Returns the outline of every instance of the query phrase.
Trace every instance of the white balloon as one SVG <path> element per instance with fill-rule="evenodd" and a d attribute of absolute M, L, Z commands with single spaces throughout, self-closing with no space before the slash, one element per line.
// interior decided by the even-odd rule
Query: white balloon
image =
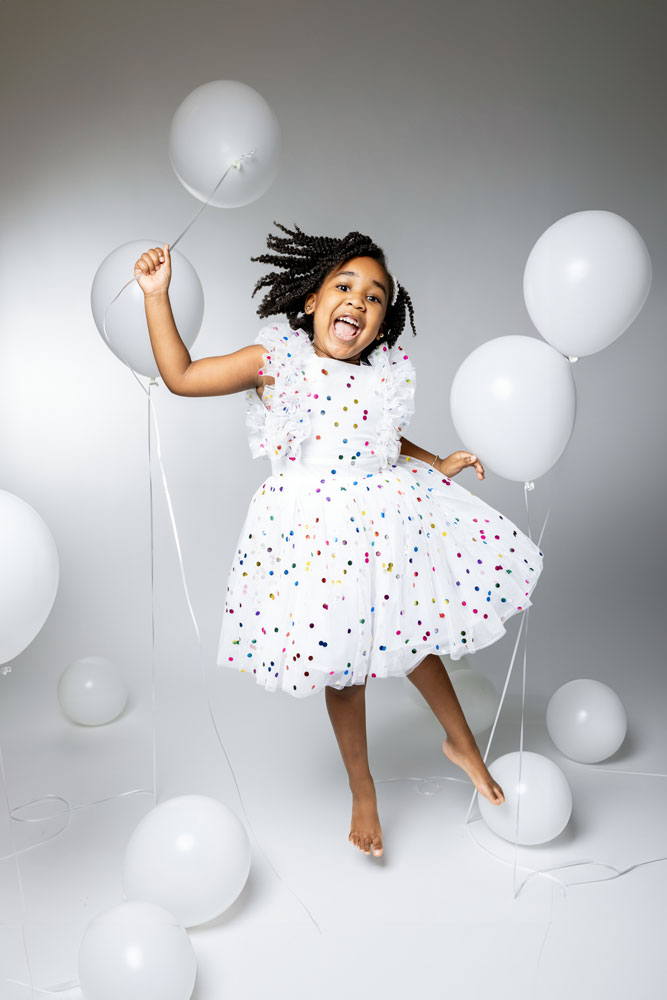
<path fill-rule="evenodd" d="M 626 220 L 614 213 L 605 211 L 583 211 L 561 218 L 542 234 L 532 249 L 527 261 L 523 282 L 525 303 L 532 321 L 546 341 L 565 355 L 579 357 L 593 354 L 615 341 L 633 322 L 646 301 L 652 281 L 652 265 L 646 245 L 637 230 Z"/>
<path fill-rule="evenodd" d="M 61 676 L 58 683 L 58 697 L 63 711 L 72 721 L 85 725 L 100 725 L 112 721 L 123 711 L 128 697 L 128 688 L 124 678 L 118 669 L 110 660 L 97 656 L 88 656 L 76 660 L 68 666 Z"/>
<path fill-rule="evenodd" d="M 95 323 L 104 342 L 117 357 L 126 363 L 137 373 L 149 377 L 157 377 L 159 373 L 150 342 L 144 304 L 144 294 L 134 277 L 134 266 L 137 259 L 148 249 L 163 245 L 165 241 L 153 241 L 146 239 L 127 243 L 113 250 L 101 263 L 94 277 L 91 293 L 91 306 Z M 188 349 L 192 347 L 200 330 L 204 309 L 204 298 L 201 283 L 193 265 L 177 250 L 171 252 L 172 268 L 169 295 L 173 316 L 181 338 Z M 133 279 L 131 284 L 113 301 L 129 279 Z M 106 337 L 103 323 L 106 312 Z"/>
<path fill-rule="evenodd" d="M 450 409 L 455 429 L 466 450 L 476 454 L 485 466 L 504 478 L 526 482 L 536 479 L 552 467 L 565 449 L 573 429 L 576 411 L 576 393 L 570 363 L 551 347 L 538 339 L 520 336 L 506 336 L 485 342 L 468 355 L 455 374 L 450 393 Z"/>
<path fill-rule="evenodd" d="M 168 800 L 156 806 L 143 818 L 134 831 L 126 848 L 123 881 L 126 897 L 150 900 L 169 909 L 187 928 L 216 918 L 235 901 L 246 883 L 250 869 L 251 851 L 245 827 L 233 812 L 217 800 L 202 795 L 185 795 Z"/>
<path fill-rule="evenodd" d="M 476 670 L 463 668 L 450 671 L 450 679 L 468 725 L 473 734 L 477 735 L 488 729 L 493 723 L 499 702 L 499 695 L 491 681 L 484 675 Z"/>
<path fill-rule="evenodd" d="M 0 664 L 15 658 L 30 644 L 44 624 L 53 606 L 58 586 L 59 566 L 57 549 L 49 528 L 39 514 L 28 503 L 10 493 L 0 489 Z"/>
<path fill-rule="evenodd" d="M 248 85 L 232 80 L 216 80 L 199 86 L 184 99 L 173 117 L 169 139 L 169 154 L 175 174 L 188 191 L 203 202 L 207 202 L 228 168 L 246 154 L 253 154 L 229 172 L 209 203 L 218 207 L 233 207 L 245 205 L 259 198 L 275 179 L 280 142 L 280 130 L 274 113 L 261 95 Z"/>
<path fill-rule="evenodd" d="M 606 759 L 618 750 L 625 738 L 627 730 L 627 716 L 620 698 L 612 688 L 596 680 L 583 678 L 573 680 L 561 686 L 552 696 L 547 706 L 546 721 L 549 734 L 555 745 L 565 756 L 582 763 L 595 763 Z"/>
<path fill-rule="evenodd" d="M 487 767 L 490 773 L 503 789 L 505 800 L 501 805 L 495 805 L 477 793 L 478 802 L 482 817 L 491 830 L 504 839 L 514 843 L 516 838 L 517 802 L 519 813 L 519 830 L 518 843 L 522 845 L 533 845 L 545 843 L 552 840 L 562 832 L 568 823 L 572 809 L 572 797 L 570 787 L 562 770 L 548 757 L 529 751 L 522 751 L 521 782 L 519 786 L 519 752 L 509 753 L 500 757 Z"/>
<path fill-rule="evenodd" d="M 188 934 L 171 913 L 152 903 L 143 901 L 128 901 L 112 907 L 92 920 L 83 936 L 78 957 L 79 980 L 85 1000 L 189 1000 L 193 991 L 197 972 L 195 955 Z"/>

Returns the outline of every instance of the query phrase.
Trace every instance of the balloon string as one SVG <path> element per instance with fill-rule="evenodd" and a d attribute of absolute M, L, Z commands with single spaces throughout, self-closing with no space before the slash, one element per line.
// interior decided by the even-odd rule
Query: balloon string
<path fill-rule="evenodd" d="M 28 987 L 31 991 L 34 987 L 34 983 L 27 945 L 25 926 L 26 903 L 25 894 L 19 858 L 19 853 L 16 848 L 16 843 L 8 793 L 8 788 L 1 743 L 0 746 L 0 771 L 2 778 L 3 794 L 9 821 L 10 844 L 12 851 L 8 858 L 13 858 L 15 872 L 19 894 L 20 913 L 21 917 L 20 924 L 21 942 L 29 980 Z"/>
<path fill-rule="evenodd" d="M 240 170 L 243 163 L 247 160 L 252 158 L 256 154 L 256 150 L 251 150 L 240 156 L 229 165 L 206 201 L 185 228 L 170 246 L 171 250 L 179 243 L 183 236 L 187 233 L 194 223 L 209 204 L 216 192 L 232 169 Z"/>
<path fill-rule="evenodd" d="M 472 840 L 490 855 L 505 864 L 513 864 L 513 898 L 517 899 L 527 882 L 535 876 L 541 876 L 559 884 L 567 895 L 566 884 L 548 873 L 555 871 L 591 864 L 612 870 L 614 874 L 604 879 L 581 880 L 575 885 L 591 884 L 619 877 L 639 867 L 666 861 L 667 857 L 659 857 L 640 862 L 620 870 L 609 864 L 592 859 L 576 860 L 537 870 L 517 864 L 519 811 L 517 806 L 513 861 L 509 862 L 488 849 L 473 836 L 469 819 L 478 792 L 474 790 L 464 823 Z M 522 618 L 500 700 L 483 759 L 486 763 L 508 686 L 522 633 L 524 621 L 527 625 L 529 607 Z M 448 776 L 432 776 L 425 778 L 416 777 L 376 779 L 376 783 L 407 780 L 418 782 L 416 790 L 427 795 L 439 791 L 438 780 L 460 781 L 467 784 L 467 780 Z M 524 650 L 519 761 L 519 778 L 516 784 L 520 784 L 525 720 L 525 703 L 527 668 L 527 630 L 526 626 L 526 643 Z M 667 773 L 635 771 L 616 768 L 607 768 L 575 761 L 568 762 L 596 771 L 637 776 L 667 778 Z M 517 866 L 531 872 L 516 891 L 516 874 Z M 530 539 L 530 520 L 528 506 L 528 491 L 534 488 L 533 483 L 525 483 L 524 496 L 526 500 L 528 533 Z M 552 508 L 551 503 L 537 541 L 539 548 Z M 551 922 L 550 920 L 540 951 L 541 956 Z M 483 820 L 477 819 L 470 822 L 476 823 Z"/>
<path fill-rule="evenodd" d="M 495 718 L 493 723 L 486 750 L 483 757 L 484 764 L 486 763 L 490 748 L 502 708 L 512 672 L 520 639 L 525 621 L 525 616 L 522 615 L 520 625 L 510 663 Z M 472 796 L 466 817 L 464 821 L 464 826 L 468 823 L 471 811 L 476 800 L 477 791 L 475 790 Z"/>
<path fill-rule="evenodd" d="M 257 150 L 251 150 L 242 154 L 228 166 L 208 198 L 190 221 L 173 242 L 169 244 L 170 252 L 173 250 L 199 217 L 204 210 L 210 203 L 216 192 L 232 169 L 240 170 L 243 163 L 255 155 Z M 122 287 L 105 309 L 102 320 L 102 334 L 111 350 L 111 343 L 106 328 L 106 317 L 111 307 L 125 290 L 134 282 L 139 279 L 133 275 Z M 133 374 L 144 392 L 146 391 L 137 378 L 136 374 L 125 358 L 118 353 L 121 360 Z"/>
<path fill-rule="evenodd" d="M 156 637 L 155 616 L 155 557 L 154 534 L 154 498 L 152 468 L 151 419 L 151 390 L 154 380 L 150 381 L 147 392 L 147 442 L 148 464 L 149 500 L 149 509 L 150 575 L 151 613 L 151 694 L 152 754 L 153 796 L 153 805 L 157 805 L 157 731 L 156 708 L 156 664 L 155 641 Z"/>
<path fill-rule="evenodd" d="M 517 855 L 518 851 L 519 829 L 519 815 L 521 799 L 522 797 L 520 793 L 521 785 L 522 767 L 524 747 L 524 726 L 525 704 L 527 660 L 528 627 L 529 609 L 526 609 L 525 613 L 526 625 L 526 630 L 524 642 L 523 659 L 522 684 L 521 716 L 519 758 L 519 768 L 517 784 L 515 832 L 514 855 L 513 878 L 513 894 L 515 899 L 517 898 L 516 883 Z"/>
<path fill-rule="evenodd" d="M 150 425 L 152 416 L 155 428 L 158 458 L 174 536 L 185 594 L 197 639 L 209 713 L 218 741 L 227 760 L 245 817 L 260 852 L 273 872 L 302 905 L 320 934 L 321 930 L 315 919 L 303 902 L 283 880 L 265 854 L 249 820 L 236 777 L 219 732 L 206 686 L 206 677 L 203 660 L 203 648 L 198 626 L 192 607 L 185 577 L 181 549 L 160 451 L 159 430 L 150 390 L 152 385 L 157 384 L 153 378 L 146 389 L 127 360 L 121 354 L 120 359 L 130 372 L 140 388 L 148 398 L 148 452 L 150 507 L 151 591 L 152 693 L 152 751 L 153 789 L 135 789 L 72 807 L 63 796 L 49 794 L 11 809 L 8 797 L 2 748 L 0 743 L 0 771 L 2 778 L 2 786 L 9 822 L 12 851 L 0 860 L 14 860 L 20 900 L 21 919 L 20 926 L 29 983 L 16 980 L 6 980 L 44 995 L 53 994 L 80 986 L 76 980 L 46 988 L 35 988 L 26 940 L 25 927 L 26 902 L 18 855 L 39 847 L 60 835 L 67 829 L 72 812 L 135 794 L 151 794 L 155 805 L 157 800 L 156 676 L 155 635 L 154 566 L 154 511 Z M 55 817 L 46 815 L 33 820 L 21 819 L 14 814 L 20 810 L 49 799 L 60 801 L 67 806 L 57 816 L 67 816 L 67 823 L 63 828 L 36 844 L 20 850 L 16 849 L 12 822 L 38 822 Z M 231 169 L 240 169 L 243 162 L 255 155 L 255 149 L 243 154 L 229 165 L 206 201 L 169 247 L 173 250 L 208 205 Z M 137 278 L 133 276 L 122 287 L 105 309 L 102 321 L 102 333 L 110 349 L 111 344 L 106 328 L 106 318 L 112 305 Z"/>
<path fill-rule="evenodd" d="M 197 641 L 200 670 L 209 714 L 217 739 L 227 762 L 238 796 L 244 816 L 262 856 L 276 876 L 298 901 L 307 913 L 318 932 L 322 932 L 317 922 L 306 905 L 282 878 L 265 853 L 250 821 L 238 782 L 219 730 L 213 710 L 204 660 L 202 640 L 190 597 L 185 571 L 178 531 L 165 470 L 162 458 L 159 428 L 156 411 L 150 394 L 149 403 L 152 415 L 156 441 L 156 453 L 169 514 L 172 532 L 177 554 L 182 584 Z"/>

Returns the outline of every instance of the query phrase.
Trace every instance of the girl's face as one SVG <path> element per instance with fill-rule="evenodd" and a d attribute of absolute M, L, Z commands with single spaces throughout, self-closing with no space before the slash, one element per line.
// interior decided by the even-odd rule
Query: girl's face
<path fill-rule="evenodd" d="M 369 257 L 357 257 L 349 260 L 334 269 L 326 278 L 318 291 L 307 296 L 304 306 L 305 312 L 312 314 L 314 331 L 313 346 L 317 356 L 359 364 L 361 352 L 384 332 L 384 320 L 389 299 L 390 282 L 385 270 L 379 262 Z"/>

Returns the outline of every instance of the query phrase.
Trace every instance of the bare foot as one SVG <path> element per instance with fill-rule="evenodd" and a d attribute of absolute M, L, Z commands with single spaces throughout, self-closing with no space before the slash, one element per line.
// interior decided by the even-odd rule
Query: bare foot
<path fill-rule="evenodd" d="M 372 847 L 374 856 L 381 857 L 383 850 L 382 831 L 377 810 L 377 803 L 374 782 L 370 778 L 369 781 L 357 786 L 352 790 L 353 800 L 351 827 L 349 841 L 360 849 L 366 854 L 370 854 Z"/>
<path fill-rule="evenodd" d="M 467 774 L 477 791 L 495 805 L 499 805 L 506 801 L 501 787 L 491 776 L 484 763 L 476 743 L 465 749 L 460 749 L 451 743 L 451 739 L 447 738 L 443 743 L 442 748 L 447 757 Z"/>

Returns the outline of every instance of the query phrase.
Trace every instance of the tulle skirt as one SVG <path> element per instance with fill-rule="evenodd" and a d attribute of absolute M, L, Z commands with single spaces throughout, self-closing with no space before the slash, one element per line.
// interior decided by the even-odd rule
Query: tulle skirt
<path fill-rule="evenodd" d="M 396 463 L 372 474 L 323 477 L 297 465 L 286 475 L 270 475 L 253 493 L 229 572 L 217 663 L 252 675 L 265 689 L 305 697 L 329 685 L 339 688 L 377 678 L 408 675 L 429 653 L 446 654 L 455 660 L 491 645 L 504 635 L 507 618 L 532 606 L 530 597 L 542 570 L 543 553 L 513 522 L 459 484 L 417 459 L 401 455 Z"/>

